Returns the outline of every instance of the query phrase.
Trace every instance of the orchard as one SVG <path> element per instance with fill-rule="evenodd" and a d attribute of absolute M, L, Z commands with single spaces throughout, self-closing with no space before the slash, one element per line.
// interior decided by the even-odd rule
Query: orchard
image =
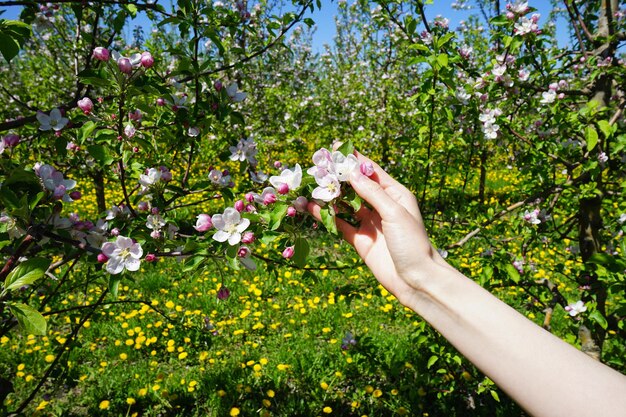
<path fill-rule="evenodd" d="M 626 374 L 626 199 L 626 119 L 626 8 L 618 0 L 504 2 L 487 0 L 449 2 L 449 16 L 434 13 L 433 1 L 338 1 L 334 43 L 316 52 L 311 43 L 316 24 L 308 15 L 329 5 L 308 0 L 290 3 L 239 1 L 6 1 L 0 4 L 0 414 L 15 416 L 259 416 L 524 415 L 522 410 L 430 326 L 381 287 L 337 229 L 336 218 L 356 224 L 363 202 L 350 186 L 351 174 L 372 175 L 373 165 L 357 161 L 355 151 L 368 156 L 416 195 L 431 242 L 445 260 L 533 321 L 599 361 Z M 322 206 L 319 222 L 307 212 L 310 201 Z M 138 15 L 152 27 L 129 30 Z M 453 23 L 450 18 L 461 11 L 470 17 Z"/>

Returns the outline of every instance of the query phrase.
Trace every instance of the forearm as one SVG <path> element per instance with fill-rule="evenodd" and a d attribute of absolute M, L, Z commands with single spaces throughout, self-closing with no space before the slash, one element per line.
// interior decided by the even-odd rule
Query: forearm
<path fill-rule="evenodd" d="M 426 278 L 416 278 L 421 284 L 414 303 L 410 306 L 452 343 L 464 356 L 472 362 L 522 407 L 534 416 L 626 416 L 626 377 L 591 358 L 533 323 L 475 283 L 449 266 L 434 265 Z"/>

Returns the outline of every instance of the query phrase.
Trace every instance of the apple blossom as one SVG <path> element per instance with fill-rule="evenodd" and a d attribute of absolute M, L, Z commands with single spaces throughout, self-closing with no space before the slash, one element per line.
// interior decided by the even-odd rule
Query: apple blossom
<path fill-rule="evenodd" d="M 154 64 L 154 59 L 150 52 L 145 51 L 141 55 L 140 61 L 142 66 L 147 69 L 148 68 L 152 67 Z"/>
<path fill-rule="evenodd" d="M 241 240 L 242 243 L 247 244 L 253 243 L 255 240 L 255 236 L 253 232 L 248 231 L 244 233 Z"/>
<path fill-rule="evenodd" d="M 101 248 L 102 253 L 108 258 L 105 269 L 111 274 L 119 274 L 125 270 L 136 271 L 140 268 L 140 259 L 143 254 L 143 251 L 140 244 L 135 242 L 130 238 L 122 236 L 118 236 L 114 242 L 105 242 Z"/>
<path fill-rule="evenodd" d="M 196 225 L 193 227 L 199 232 L 205 232 L 209 230 L 213 225 L 211 218 L 212 217 L 207 214 L 199 214 L 197 217 Z"/>
<path fill-rule="evenodd" d="M 271 176 L 269 179 L 270 184 L 278 190 L 280 194 L 285 194 L 292 190 L 296 190 L 300 187 L 302 179 L 302 171 L 300 165 L 296 164 L 294 170 L 285 169 L 281 172 L 279 176 Z M 287 186 L 287 190 L 280 191 L 283 185 Z"/>
<path fill-rule="evenodd" d="M 565 307 L 565 309 L 569 314 L 572 318 L 579 314 L 586 311 L 587 309 L 584 302 L 582 300 L 578 300 L 577 302 L 570 304 L 569 305 Z"/>
<path fill-rule="evenodd" d="M 83 98 L 77 102 L 78 107 L 86 114 L 90 114 L 93 108 L 93 102 L 87 97 Z"/>
<path fill-rule="evenodd" d="M 226 92 L 227 94 L 233 102 L 240 102 L 244 100 L 246 98 L 247 94 L 243 92 L 239 91 L 239 87 L 237 83 L 235 82 L 230 84 L 230 85 L 226 87 Z"/>
<path fill-rule="evenodd" d="M 336 198 L 340 195 L 340 185 L 338 180 L 335 176 L 331 174 L 327 174 L 322 177 L 315 177 L 318 187 L 315 188 L 312 193 L 312 197 L 321 201 L 328 202 Z"/>
<path fill-rule="evenodd" d="M 71 202 L 73 201 L 67 192 L 75 187 L 76 183 L 74 180 L 66 180 L 61 172 L 58 171 L 53 167 L 47 164 L 43 164 L 36 171 L 37 175 L 41 178 L 43 184 L 46 189 L 52 192 L 55 199 L 61 199 L 66 202 Z"/>
<path fill-rule="evenodd" d="M 227 241 L 231 246 L 238 244 L 241 240 L 242 234 L 250 224 L 250 220 L 242 217 L 238 211 L 231 207 L 225 209 L 223 214 L 214 214 L 211 219 L 213 224 L 217 231 L 213 236 L 213 239 L 219 242 L 223 242 Z"/>
<path fill-rule="evenodd" d="M 64 117 L 61 112 L 58 108 L 54 108 L 49 115 L 44 113 L 40 111 L 37 112 L 36 117 L 40 124 L 39 129 L 45 131 L 52 129 L 56 131 L 60 131 L 69 123 L 69 119 Z"/>
<path fill-rule="evenodd" d="M 95 47 L 93 51 L 92 57 L 98 60 L 103 61 L 107 61 L 110 59 L 110 55 L 109 50 L 103 47 Z"/>
<path fill-rule="evenodd" d="M 283 258 L 288 259 L 292 258 L 295 253 L 295 251 L 294 246 L 288 246 L 283 250 L 282 255 Z"/>

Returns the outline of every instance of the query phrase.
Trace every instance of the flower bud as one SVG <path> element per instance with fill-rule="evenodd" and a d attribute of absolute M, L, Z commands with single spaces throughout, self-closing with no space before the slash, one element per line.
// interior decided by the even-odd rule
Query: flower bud
<path fill-rule="evenodd" d="M 97 261 L 100 263 L 106 263 L 108 261 L 108 257 L 102 253 L 101 253 L 97 255 Z"/>
<path fill-rule="evenodd" d="M 263 204 L 267 206 L 268 205 L 275 203 L 277 200 L 277 198 L 275 194 L 269 193 L 265 195 L 265 196 L 263 199 Z"/>
<path fill-rule="evenodd" d="M 141 55 L 141 64 L 145 69 L 152 67 L 154 64 L 154 59 L 150 52 L 145 51 Z"/>
<path fill-rule="evenodd" d="M 12 147 L 16 146 L 19 142 L 20 141 L 20 137 L 16 134 L 7 134 L 3 139 L 4 145 L 7 147 Z"/>
<path fill-rule="evenodd" d="M 251 252 L 250 249 L 245 246 L 241 246 L 243 247 L 240 247 L 237 253 L 237 256 L 241 258 L 245 258 L 250 256 Z"/>
<path fill-rule="evenodd" d="M 119 235 L 120 234 L 120 230 L 117 228 L 112 228 L 110 232 L 111 236 L 115 236 L 114 237 Z"/>
<path fill-rule="evenodd" d="M 131 74 L 132 72 L 132 65 L 129 59 L 124 57 L 122 57 L 117 62 L 119 70 L 123 73 L 127 74 Z"/>
<path fill-rule="evenodd" d="M 157 106 L 164 106 L 166 103 L 166 101 L 162 98 L 158 98 L 156 101 Z"/>
<path fill-rule="evenodd" d="M 251 213 L 255 213 L 257 211 L 255 206 L 251 204 L 249 204 L 245 206 L 245 211 Z"/>
<path fill-rule="evenodd" d="M 242 201 L 244 200 L 239 200 L 235 202 L 234 207 L 238 212 L 242 212 L 245 208 L 245 203 Z"/>
<path fill-rule="evenodd" d="M 511 20 L 515 19 L 515 15 L 514 13 L 509 11 L 509 12 L 506 13 L 506 17 L 507 19 Z"/>
<path fill-rule="evenodd" d="M 154 239 L 160 239 L 162 235 L 160 231 L 156 230 L 153 230 L 150 234 L 150 236 Z"/>
<path fill-rule="evenodd" d="M 87 97 L 83 98 L 77 102 L 78 107 L 86 114 L 88 114 L 92 111 L 93 107 L 93 102 Z"/>
<path fill-rule="evenodd" d="M 285 214 L 289 217 L 295 217 L 297 212 L 296 208 L 292 206 L 289 206 L 287 209 L 287 213 Z"/>
<path fill-rule="evenodd" d="M 370 162 L 364 162 L 360 164 L 360 172 L 364 175 L 368 177 L 370 177 L 374 172 L 374 167 L 372 163 Z"/>
<path fill-rule="evenodd" d="M 282 183 L 278 186 L 277 190 L 279 194 L 283 195 L 288 193 L 289 191 L 289 187 L 286 183 Z"/>
<path fill-rule="evenodd" d="M 154 215 L 159 214 L 159 210 L 158 207 L 152 207 L 151 211 L 151 215 L 152 214 Z"/>
<path fill-rule="evenodd" d="M 294 246 L 290 246 L 288 247 L 287 247 L 283 250 L 282 255 L 283 258 L 288 259 L 292 258 L 295 252 Z"/>
<path fill-rule="evenodd" d="M 282 165 L 283 164 L 279 161 L 275 161 L 273 164 L 275 168 L 279 169 Z"/>
<path fill-rule="evenodd" d="M 138 203 L 137 209 L 140 211 L 145 211 L 149 210 L 149 203 L 146 201 L 142 201 Z"/>
<path fill-rule="evenodd" d="M 211 217 L 207 214 L 199 214 L 197 217 L 196 225 L 193 227 L 199 232 L 205 232 L 212 228 L 213 225 Z"/>
<path fill-rule="evenodd" d="M 248 201 L 250 203 L 254 202 L 254 194 L 252 193 L 246 193 L 245 197 L 246 201 Z"/>
<path fill-rule="evenodd" d="M 224 300 L 230 297 L 230 291 L 229 289 L 222 285 L 218 291 L 217 294 L 217 298 L 220 300 Z"/>
<path fill-rule="evenodd" d="M 96 47 L 93 52 L 92 57 L 98 60 L 103 61 L 108 61 L 110 58 L 109 50 L 103 47 Z"/>
<path fill-rule="evenodd" d="M 79 191 L 74 191 L 69 194 L 69 195 L 72 200 L 80 200 L 82 196 L 81 192 Z"/>
<path fill-rule="evenodd" d="M 301 212 L 305 212 L 307 209 L 308 201 L 306 197 L 302 196 L 298 196 L 294 201 L 293 204 L 297 211 Z"/>
<path fill-rule="evenodd" d="M 215 90 L 219 92 L 220 91 L 221 91 L 223 87 L 223 83 L 222 82 L 218 80 L 219 81 L 215 81 L 214 86 Z"/>
<path fill-rule="evenodd" d="M 145 261 L 148 262 L 155 262 L 157 259 L 156 255 L 150 253 L 145 256 Z"/>
<path fill-rule="evenodd" d="M 248 231 L 244 233 L 242 237 L 241 242 L 245 244 L 250 244 L 254 242 L 255 238 L 255 236 L 253 232 Z"/>

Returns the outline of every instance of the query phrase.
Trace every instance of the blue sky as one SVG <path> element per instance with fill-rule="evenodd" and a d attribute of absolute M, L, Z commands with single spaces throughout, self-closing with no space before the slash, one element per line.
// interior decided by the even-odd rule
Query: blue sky
<path fill-rule="evenodd" d="M 337 11 L 337 0 L 322 0 L 322 8 L 311 13 L 309 12 L 306 17 L 310 17 L 316 22 L 317 28 L 313 38 L 313 51 L 323 51 L 323 44 L 333 44 L 333 39 L 336 33 L 335 28 L 334 17 Z M 461 20 L 467 19 L 470 14 L 480 14 L 477 8 L 467 11 L 453 10 L 450 6 L 455 0 L 434 0 L 432 5 L 426 5 L 426 15 L 429 20 L 434 19 L 437 15 L 441 15 L 450 19 L 450 25 L 451 29 L 455 29 Z M 529 5 L 537 9 L 542 16 L 540 21 L 540 25 L 544 24 L 551 9 L 550 0 L 529 0 Z M 132 33 L 132 29 L 137 25 L 142 25 L 147 32 L 149 29 L 149 20 L 144 16 L 140 16 L 131 23 L 127 29 L 128 37 Z M 560 42 L 564 44 L 567 40 L 567 28 L 563 22 L 557 22 L 557 28 Z M 1 18 L 14 19 L 19 15 L 19 7 L 8 7 L 4 9 L 8 12 L 3 14 Z M 167 4 L 169 9 L 170 0 L 161 0 L 160 4 Z M 469 5 L 474 2 L 468 1 Z M 505 2 L 501 3 L 503 8 Z"/>

